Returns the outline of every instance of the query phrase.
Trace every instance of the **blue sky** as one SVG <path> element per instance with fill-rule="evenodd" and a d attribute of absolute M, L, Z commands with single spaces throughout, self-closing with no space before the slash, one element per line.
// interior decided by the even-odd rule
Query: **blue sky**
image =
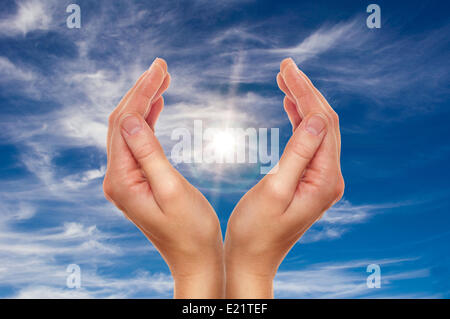
<path fill-rule="evenodd" d="M 0 209 L 0 297 L 14 298 L 39 297 L 87 298 L 128 297 L 171 297 L 172 282 L 166 265 L 143 235 L 104 199 L 101 187 L 106 162 L 105 147 L 107 117 L 126 91 L 157 56 L 167 59 L 173 81 L 166 95 L 166 106 L 155 129 L 167 153 L 175 143 L 169 138 L 173 129 L 179 127 L 192 128 L 194 120 L 199 119 L 211 127 L 225 123 L 232 127 L 280 128 L 280 146 L 288 140 L 291 130 L 275 80 L 280 61 L 290 55 L 321 91 L 340 116 L 342 139 L 342 168 L 346 186 L 344 198 L 307 232 L 282 263 L 275 284 L 275 296 L 284 298 L 450 297 L 450 230 L 449 175 L 450 145 L 449 74 L 448 70 L 450 23 L 447 12 L 450 8 L 444 1 L 380 1 L 382 24 L 380 29 L 370 29 L 365 25 L 367 1 L 215 1 L 199 0 L 182 2 L 160 1 L 77 1 L 81 8 L 82 24 L 81 29 L 67 29 L 66 22 L 68 1 L 2 1 L 0 13 Z M 190 182 L 202 190 L 216 209 L 224 230 L 231 211 L 241 196 L 261 178 L 257 164 L 201 165 L 178 165 Z M 81 266 L 83 287 L 73 290 L 66 287 L 66 267 L 73 263 Z M 366 266 L 373 263 L 381 265 L 382 285 L 378 290 L 366 287 Z"/>

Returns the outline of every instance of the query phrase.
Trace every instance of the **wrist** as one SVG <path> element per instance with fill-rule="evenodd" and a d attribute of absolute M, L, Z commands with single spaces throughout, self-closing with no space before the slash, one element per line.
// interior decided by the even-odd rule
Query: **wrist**
<path fill-rule="evenodd" d="M 226 281 L 225 294 L 226 298 L 235 299 L 271 299 L 274 297 L 273 290 L 273 284 L 274 276 L 269 274 L 265 275 L 252 272 L 244 271 L 231 267 L 226 267 Z"/>
<path fill-rule="evenodd" d="M 276 273 L 276 269 L 274 270 L 269 267 L 268 268 L 245 261 L 243 258 L 232 258 L 228 257 L 225 264 L 226 284 L 225 290 L 226 292 L 226 298 L 237 299 L 266 299 L 273 298 L 273 281 Z"/>
<path fill-rule="evenodd" d="M 187 273 L 173 275 L 174 281 L 174 298 L 181 299 L 217 299 L 224 298 L 225 292 L 225 273 L 223 263 L 212 266 L 209 268 L 200 270 L 194 273 L 186 274 Z"/>
<path fill-rule="evenodd" d="M 171 268 L 171 272 L 174 279 L 174 298 L 205 299 L 215 299 L 224 297 L 225 281 L 225 269 L 223 255 L 223 251 L 212 256 L 203 255 L 203 257 L 190 262 L 184 259 L 183 263 Z"/>

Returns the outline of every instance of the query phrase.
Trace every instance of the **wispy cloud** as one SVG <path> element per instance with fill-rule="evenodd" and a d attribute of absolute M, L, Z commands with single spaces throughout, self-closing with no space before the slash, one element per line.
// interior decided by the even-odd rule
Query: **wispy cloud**
<path fill-rule="evenodd" d="M 279 55 L 293 57 L 298 64 L 312 58 L 317 58 L 320 54 L 335 48 L 336 47 L 351 42 L 352 47 L 358 46 L 367 39 L 360 34 L 356 18 L 354 20 L 330 26 L 323 26 L 308 36 L 295 46 L 291 47 L 270 49 L 272 50 L 269 51 Z"/>
<path fill-rule="evenodd" d="M 221 28 L 212 28 L 216 21 L 207 24 L 211 29 L 197 31 L 182 8 L 165 2 L 151 7 L 123 0 L 127 10 L 104 1 L 94 16 L 85 5 L 82 30 L 68 30 L 64 24 L 65 4 L 61 2 L 29 0 L 17 2 L 14 10 L 1 14 L 0 37 L 20 47 L 27 36 L 33 35 L 39 43 L 45 43 L 46 36 L 52 35 L 54 50 L 63 42 L 71 47 L 51 56 L 51 65 L 42 64 L 38 57 L 49 55 L 41 45 L 29 46 L 26 55 L 3 49 L 0 58 L 0 91 L 17 113 L 7 112 L 0 117 L 0 142 L 17 147 L 16 165 L 27 173 L 0 181 L 1 214 L 0 219 L 0 282 L 14 289 L 14 297 L 102 297 L 170 296 L 171 280 L 169 274 L 145 273 L 138 269 L 129 277 L 117 275 L 105 276 L 97 269 L 108 266 L 108 260 L 128 261 L 135 250 L 142 250 L 152 256 L 157 254 L 142 237 L 137 245 L 119 239 L 121 235 L 134 236 L 139 232 L 132 229 L 119 212 L 106 202 L 101 191 L 101 179 L 104 173 L 107 118 L 122 96 L 157 55 L 167 59 L 173 81 L 166 95 L 166 106 L 157 125 L 157 133 L 167 153 L 175 142 L 169 137 L 175 127 L 192 128 L 193 120 L 203 120 L 205 127 L 281 127 L 285 136 L 290 133 L 286 116 L 282 111 L 282 95 L 276 87 L 275 76 L 282 58 L 292 56 L 313 75 L 313 80 L 337 109 L 346 107 L 345 97 L 363 95 L 380 106 L 386 101 L 398 102 L 401 95 L 409 103 L 405 113 L 419 106 L 412 95 L 404 94 L 420 86 L 421 103 L 444 98 L 446 90 L 438 91 L 448 79 L 448 74 L 440 67 L 447 58 L 442 49 L 447 43 L 448 28 L 395 40 L 390 33 L 370 33 L 354 18 L 333 24 L 327 23 L 287 39 L 260 30 L 272 30 L 272 21 L 261 22 L 258 28 L 238 21 Z M 363 291 L 360 275 L 318 266 L 302 272 L 281 273 L 277 280 L 278 294 L 286 296 L 354 296 Z M 217 194 L 243 193 L 262 176 L 251 165 L 223 167 L 193 164 L 177 166 L 200 189 Z M 328 212 L 302 239 L 303 243 L 338 239 L 358 224 L 369 222 L 374 215 L 394 207 L 376 204 L 355 204 L 343 201 Z M 210 12 L 220 15 L 238 5 L 237 1 L 201 1 L 192 4 L 201 22 L 208 19 Z M 72 291 L 64 288 L 67 262 L 86 262 L 82 290 Z M 420 270 L 407 276 L 426 275 L 426 269 Z M 421 52 L 427 52 L 436 59 L 430 62 Z M 301 282 L 307 283 L 309 288 L 301 289 Z M 26 106 L 17 97 L 30 101 Z M 69 160 L 60 157 L 67 152 Z M 383 108 L 374 107 L 374 114 Z M 106 33 L 105 26 L 112 26 Z"/>
<path fill-rule="evenodd" d="M 0 219 L 0 258 L 2 262 L 0 269 L 0 282 L 13 288 L 15 293 L 8 297 L 27 298 L 84 298 L 135 297 L 140 295 L 149 296 L 155 295 L 170 297 L 172 286 L 171 276 L 167 274 L 151 274 L 142 270 L 138 270 L 133 274 L 123 277 L 117 277 L 113 275 L 106 276 L 97 272 L 98 267 L 107 267 L 111 265 L 112 260 L 116 260 L 116 265 L 122 256 L 145 253 L 157 256 L 149 243 L 144 242 L 142 246 L 136 246 L 135 242 L 128 248 L 124 242 L 120 246 L 111 242 L 128 236 L 99 231 L 95 225 L 87 226 L 73 221 L 57 227 L 46 227 L 39 230 L 18 231 L 14 224 L 34 216 L 27 212 L 25 217 L 22 210 L 21 214 L 10 214 L 10 219 Z M 82 285 L 80 289 L 67 289 L 66 284 L 67 275 L 66 268 L 69 263 L 78 263 L 81 267 Z M 1 216 L 5 216 L 3 210 Z"/>
<path fill-rule="evenodd" d="M 407 258 L 403 259 L 361 260 L 356 260 L 343 263 L 317 264 L 308 265 L 305 269 L 296 271 L 279 271 L 275 280 L 275 291 L 276 297 L 303 298 L 381 298 L 389 296 L 391 298 L 401 298 L 402 294 L 396 295 L 392 291 L 397 283 L 402 280 L 411 280 L 430 276 L 430 271 L 426 268 L 416 269 L 410 270 L 411 262 L 417 260 L 417 258 Z M 366 267 L 370 264 L 378 264 L 381 268 L 381 289 L 369 289 L 366 282 L 367 278 L 370 274 L 366 272 Z M 431 297 L 431 295 L 416 295 L 415 298 L 422 298 Z"/>
<path fill-rule="evenodd" d="M 33 298 L 48 299 L 61 298 L 65 299 L 108 298 L 170 298 L 172 295 L 173 281 L 170 275 L 164 274 L 151 274 L 142 272 L 131 278 L 113 278 L 103 277 L 96 275 L 82 275 L 82 287 L 75 289 L 70 289 L 54 285 L 42 285 L 34 284 L 19 290 L 12 298 L 25 299 L 35 299 Z M 68 273 L 61 273 L 63 278 Z"/>
<path fill-rule="evenodd" d="M 7 81 L 16 81 L 14 80 L 27 82 L 34 79 L 34 74 L 30 71 L 25 70 L 13 64 L 8 58 L 2 57 L 0 55 L 0 81 L 6 82 Z"/>
<path fill-rule="evenodd" d="M 330 240 L 339 239 L 344 233 L 348 232 L 353 225 L 361 223 L 365 223 L 376 214 L 404 205 L 403 203 L 391 204 L 355 205 L 345 199 L 343 199 L 326 212 L 319 221 L 314 224 L 312 228 L 307 231 L 299 241 L 301 243 L 310 243 L 325 240 Z"/>
<path fill-rule="evenodd" d="M 13 36 L 20 34 L 21 35 L 25 35 L 31 31 L 40 30 L 48 30 L 52 22 L 52 15 L 51 5 L 54 1 L 28 0 L 23 1 L 17 1 L 17 7 L 15 13 L 8 16 L 0 21 L 0 35 Z"/>

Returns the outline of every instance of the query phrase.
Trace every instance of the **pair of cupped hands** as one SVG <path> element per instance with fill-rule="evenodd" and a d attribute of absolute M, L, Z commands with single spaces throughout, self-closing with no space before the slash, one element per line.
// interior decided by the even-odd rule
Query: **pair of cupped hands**
<path fill-rule="evenodd" d="M 280 264 L 290 249 L 310 226 L 322 216 L 324 212 L 342 197 L 344 190 L 344 183 L 340 167 L 340 134 L 338 116 L 318 90 L 290 58 L 282 61 L 276 80 L 281 90 L 285 93 L 284 107 L 293 127 L 293 133 L 277 165 L 271 174 L 265 175 L 237 204 L 229 220 L 224 243 L 218 218 L 214 210 L 202 193 L 192 185 L 171 165 L 154 133 L 155 124 L 163 108 L 164 102 L 162 94 L 169 87 L 170 79 L 166 62 L 158 57 L 126 94 L 110 116 L 107 143 L 108 164 L 103 186 L 106 198 L 116 205 L 145 235 L 159 251 L 169 267 L 174 279 L 174 298 L 272 298 L 274 277 Z"/>

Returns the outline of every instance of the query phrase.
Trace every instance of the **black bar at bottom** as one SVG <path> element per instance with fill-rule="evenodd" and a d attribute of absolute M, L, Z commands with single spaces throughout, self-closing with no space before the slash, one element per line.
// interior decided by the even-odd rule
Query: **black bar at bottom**
<path fill-rule="evenodd" d="M 325 314 L 364 317 L 368 315 L 377 315 L 384 316 L 396 313 L 404 315 L 414 314 L 416 316 L 421 309 L 431 309 L 435 314 L 441 307 L 443 314 L 447 313 L 450 305 L 449 300 L 437 300 L 431 299 L 423 300 L 383 299 L 371 300 L 367 299 L 359 300 L 308 300 L 302 299 L 298 300 L 290 299 L 260 300 L 187 300 L 151 299 L 121 299 L 119 300 L 0 300 L 0 308 L 4 314 L 9 309 L 11 314 L 16 315 L 23 311 L 43 314 L 59 313 L 51 310 L 62 309 L 61 315 L 69 315 L 91 316 L 97 314 L 102 317 L 109 315 L 120 316 L 127 313 L 131 316 L 136 316 L 148 318 L 172 318 L 176 319 L 201 318 L 298 318 L 321 316 Z"/>

